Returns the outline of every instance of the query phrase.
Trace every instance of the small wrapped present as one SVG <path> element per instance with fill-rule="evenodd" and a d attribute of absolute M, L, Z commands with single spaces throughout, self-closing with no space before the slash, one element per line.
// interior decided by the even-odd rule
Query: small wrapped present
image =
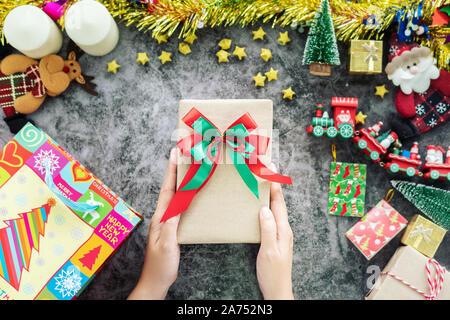
<path fill-rule="evenodd" d="M 444 237 L 446 233 L 446 230 L 437 225 L 420 215 L 415 215 L 408 225 L 402 237 L 401 242 L 406 245 L 408 245 L 417 250 L 426 256 L 433 257 Z"/>
<path fill-rule="evenodd" d="M 374 40 L 352 40 L 350 47 L 350 73 L 367 74 L 378 74 L 382 72 L 383 42 Z"/>
<path fill-rule="evenodd" d="M 369 300 L 450 300 L 450 274 L 435 260 L 427 257 L 409 246 L 401 246 L 394 254 L 365 298 Z"/>
<path fill-rule="evenodd" d="M 141 221 L 142 217 L 77 161 L 57 143 L 41 130 L 28 123 L 18 133 L 1 151 L 0 156 L 0 285 L 1 299 L 21 299 L 69 300 L 77 297 L 110 256 L 114 253 L 125 239 Z"/>
<path fill-rule="evenodd" d="M 266 166 L 271 160 L 272 114 L 272 100 L 181 100 L 179 104 L 179 139 L 178 146 L 182 156 L 178 157 L 179 161 L 177 173 L 177 191 L 161 221 L 164 221 L 181 213 L 181 218 L 178 230 L 178 243 L 258 243 L 260 239 L 259 212 L 262 205 L 268 206 L 270 195 L 270 181 L 282 183 L 292 183 L 290 178 L 273 172 Z"/>
<path fill-rule="evenodd" d="M 373 208 L 358 222 L 346 233 L 347 238 L 355 245 L 368 260 L 372 258 L 377 253 L 404 228 L 406 228 L 407 220 L 384 200 L 382 200 Z"/>

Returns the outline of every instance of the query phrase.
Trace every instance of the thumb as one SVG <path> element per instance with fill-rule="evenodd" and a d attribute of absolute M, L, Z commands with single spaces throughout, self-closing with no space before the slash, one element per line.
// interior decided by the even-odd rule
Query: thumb
<path fill-rule="evenodd" d="M 177 243 L 177 232 L 178 226 L 180 219 L 180 214 L 169 219 L 162 223 L 159 240 L 163 242 L 164 243 Z"/>
<path fill-rule="evenodd" d="M 268 207 L 262 207 L 260 211 L 260 221 L 261 243 L 261 249 L 275 249 L 277 241 L 277 228 L 275 219 L 271 211 Z"/>

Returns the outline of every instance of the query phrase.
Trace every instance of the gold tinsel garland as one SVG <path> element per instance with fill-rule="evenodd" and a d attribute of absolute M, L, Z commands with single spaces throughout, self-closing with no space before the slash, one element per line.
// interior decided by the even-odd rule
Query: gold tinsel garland
<path fill-rule="evenodd" d="M 164 34 L 170 37 L 178 30 L 178 37 L 183 38 L 196 32 L 201 26 L 210 27 L 239 25 L 243 27 L 251 25 L 259 21 L 266 22 L 272 21 L 272 25 L 279 25 L 283 27 L 305 24 L 312 20 L 321 0 L 167 0 L 149 1 L 138 3 L 131 0 L 97 0 L 104 4 L 112 15 L 128 26 L 134 25 L 140 31 L 146 32 L 151 31 L 153 37 Z M 412 39 L 423 45 L 430 47 L 433 51 L 440 68 L 450 70 L 450 44 L 444 44 L 446 37 L 449 33 L 449 28 L 444 26 L 431 26 L 432 16 L 436 9 L 445 5 L 450 4 L 450 0 L 382 0 L 378 1 L 368 0 L 347 1 L 343 0 L 330 0 L 333 20 L 336 31 L 336 37 L 339 41 L 348 42 L 353 39 L 383 39 L 386 31 L 395 20 L 397 12 L 401 10 L 405 13 L 409 10 L 414 9 L 423 1 L 422 20 L 429 28 L 428 34 L 431 38 L 419 37 Z M 28 4 L 42 7 L 47 1 L 41 0 L 0 0 L 0 25 L 2 25 L 5 17 L 10 10 L 19 5 Z M 371 15 L 375 15 L 378 25 L 367 25 L 363 22 Z M 78 0 L 70 0 L 65 4 L 66 8 Z M 64 27 L 64 15 L 59 21 L 60 25 Z M 4 41 L 2 32 L 2 43 Z"/>

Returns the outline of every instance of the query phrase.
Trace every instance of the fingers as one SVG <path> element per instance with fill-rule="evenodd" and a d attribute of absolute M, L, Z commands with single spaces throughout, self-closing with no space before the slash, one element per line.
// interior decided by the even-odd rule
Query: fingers
<path fill-rule="evenodd" d="M 282 240 L 290 240 L 292 237 L 292 231 L 289 224 L 287 210 L 281 186 L 279 183 L 272 182 L 270 189 L 270 207 L 273 213 L 277 226 L 278 239 Z M 276 167 L 272 164 L 273 171 L 276 171 Z"/>
<path fill-rule="evenodd" d="M 277 250 L 277 227 L 275 219 L 271 211 L 268 207 L 262 207 L 260 210 L 260 223 L 261 243 L 260 250 Z"/>
<path fill-rule="evenodd" d="M 180 215 L 171 218 L 162 223 L 159 240 L 161 243 L 171 245 L 177 245 L 177 232 L 178 226 L 180 219 Z"/>

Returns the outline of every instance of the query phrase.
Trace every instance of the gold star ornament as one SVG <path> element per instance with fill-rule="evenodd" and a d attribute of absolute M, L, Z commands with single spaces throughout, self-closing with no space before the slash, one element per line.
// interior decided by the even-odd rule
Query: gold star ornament
<path fill-rule="evenodd" d="M 118 65 L 115 59 L 114 60 L 108 63 L 107 62 L 108 67 L 107 71 L 110 72 L 114 73 L 115 75 L 117 72 L 118 68 L 120 68 L 120 67 L 119 63 Z"/>
<path fill-rule="evenodd" d="M 154 38 L 158 41 L 158 44 L 165 43 L 166 43 L 168 38 L 167 35 L 158 35 Z"/>
<path fill-rule="evenodd" d="M 185 43 L 180 43 L 179 46 L 179 50 L 182 54 L 186 55 L 192 52 L 191 51 L 191 50 L 189 45 Z"/>
<path fill-rule="evenodd" d="M 278 70 L 274 70 L 273 68 L 270 68 L 270 71 L 265 73 L 266 76 L 268 81 L 277 80 L 277 76 Z"/>
<path fill-rule="evenodd" d="M 220 50 L 220 51 L 216 53 L 216 55 L 218 58 L 218 62 L 220 63 L 225 62 L 229 62 L 228 57 L 230 54 L 230 53 L 224 50 Z"/>
<path fill-rule="evenodd" d="M 192 45 L 197 38 L 198 37 L 194 34 L 192 34 L 188 36 L 183 40 L 186 42 Z"/>
<path fill-rule="evenodd" d="M 384 95 L 389 92 L 385 87 L 384 83 L 383 85 L 379 86 L 376 86 L 376 90 L 375 95 L 377 95 L 381 97 L 382 98 L 384 98 Z"/>
<path fill-rule="evenodd" d="M 279 32 L 280 36 L 277 41 L 283 45 L 287 45 L 285 44 L 291 41 L 289 37 L 288 36 L 288 31 L 287 31 L 283 33 Z"/>
<path fill-rule="evenodd" d="M 264 87 L 265 83 L 265 81 L 266 77 L 264 76 L 263 76 L 259 71 L 257 75 L 253 77 L 253 79 L 255 82 L 255 87 L 262 86 L 260 87 Z"/>
<path fill-rule="evenodd" d="M 160 59 L 161 63 L 164 64 L 167 62 L 173 61 L 171 59 L 171 54 L 170 52 L 162 51 L 161 55 L 157 58 Z"/>
<path fill-rule="evenodd" d="M 239 60 L 243 60 L 241 59 L 247 56 L 245 52 L 245 47 L 242 47 L 236 46 L 233 52 L 233 55 L 238 57 Z"/>
<path fill-rule="evenodd" d="M 222 39 L 219 43 L 218 45 L 220 46 L 222 50 L 226 50 L 230 48 L 231 44 L 232 41 L 229 39 Z"/>
<path fill-rule="evenodd" d="M 290 86 L 288 89 L 282 90 L 283 94 L 283 98 L 285 99 L 289 99 L 292 100 L 292 98 L 295 93 Z"/>
<path fill-rule="evenodd" d="M 136 61 L 137 62 L 143 64 L 141 65 L 145 65 L 149 60 L 149 59 L 146 52 L 140 52 L 139 54 L 138 52 L 138 57 Z"/>
<path fill-rule="evenodd" d="M 264 61 L 268 62 L 267 61 L 272 58 L 271 50 L 269 49 L 262 48 L 261 51 L 261 57 Z"/>
<path fill-rule="evenodd" d="M 263 40 L 266 33 L 261 27 L 256 31 L 252 31 L 253 35 L 253 40 L 257 40 L 258 39 Z"/>
<path fill-rule="evenodd" d="M 364 115 L 360 110 L 359 112 L 355 117 L 355 123 L 358 124 L 365 124 L 365 120 L 367 117 L 367 115 Z"/>

